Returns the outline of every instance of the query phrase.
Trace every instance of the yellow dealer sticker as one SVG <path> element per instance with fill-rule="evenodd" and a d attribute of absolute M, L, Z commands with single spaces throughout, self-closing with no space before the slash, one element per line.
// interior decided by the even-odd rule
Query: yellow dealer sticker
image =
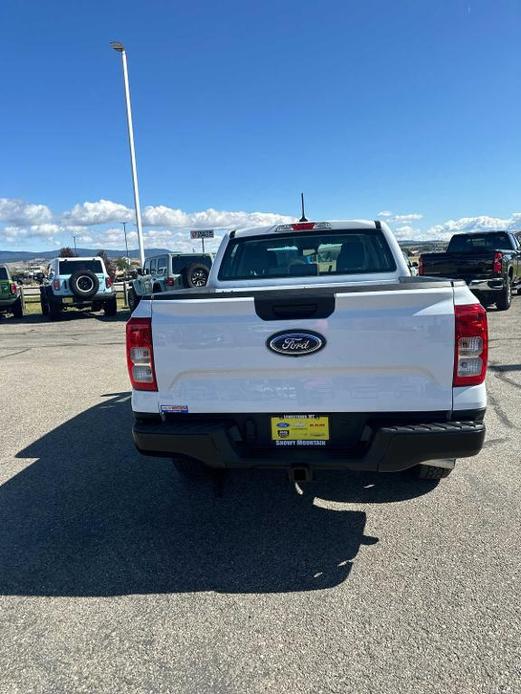
<path fill-rule="evenodd" d="M 287 446 L 304 445 L 302 446 L 324 445 L 329 439 L 329 420 L 328 416 L 306 415 L 286 415 L 278 417 L 271 417 L 271 430 L 272 440 L 279 446 Z"/>

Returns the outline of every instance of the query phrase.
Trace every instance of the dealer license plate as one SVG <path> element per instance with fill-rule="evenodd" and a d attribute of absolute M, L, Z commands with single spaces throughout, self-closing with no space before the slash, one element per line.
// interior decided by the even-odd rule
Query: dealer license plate
<path fill-rule="evenodd" d="M 276 446 L 325 446 L 327 441 L 329 441 L 329 417 L 309 414 L 302 415 L 286 415 L 278 417 L 271 417 L 271 437 Z"/>

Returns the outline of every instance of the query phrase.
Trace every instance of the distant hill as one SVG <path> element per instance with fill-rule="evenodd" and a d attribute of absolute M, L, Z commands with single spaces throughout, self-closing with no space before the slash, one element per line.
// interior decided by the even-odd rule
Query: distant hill
<path fill-rule="evenodd" d="M 50 259 L 56 257 L 58 253 L 58 249 L 47 251 L 18 251 L 0 250 L 0 263 L 11 263 L 25 261 L 25 262 L 37 259 Z M 166 249 L 154 248 L 145 249 L 145 256 L 148 257 L 163 253 L 170 252 Z M 125 250 L 116 250 L 106 249 L 108 256 L 112 258 L 123 257 L 127 255 Z M 78 248 L 77 253 L 81 256 L 94 256 L 99 248 L 92 249 Z M 129 258 L 139 258 L 139 252 L 137 249 L 129 250 Z"/>

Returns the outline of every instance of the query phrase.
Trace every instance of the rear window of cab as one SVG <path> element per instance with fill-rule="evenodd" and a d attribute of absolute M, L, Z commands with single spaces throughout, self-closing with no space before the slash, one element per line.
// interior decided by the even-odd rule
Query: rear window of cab
<path fill-rule="evenodd" d="M 237 238 L 230 241 L 222 261 L 218 276 L 220 281 L 319 276 L 350 275 L 392 272 L 396 270 L 396 263 L 384 235 L 377 229 L 273 233 L 263 236 Z"/>

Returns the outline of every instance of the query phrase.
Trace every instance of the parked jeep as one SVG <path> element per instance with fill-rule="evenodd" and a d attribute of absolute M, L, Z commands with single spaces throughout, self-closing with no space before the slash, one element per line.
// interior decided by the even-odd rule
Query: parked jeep
<path fill-rule="evenodd" d="M 103 309 L 106 316 L 117 315 L 117 302 L 115 290 L 102 258 L 98 257 L 74 257 L 72 258 L 55 258 L 49 264 L 47 277 L 40 288 L 41 312 L 51 320 L 57 319 L 62 311 L 69 307 L 80 308 L 87 308 L 94 312 Z"/>
<path fill-rule="evenodd" d="M 212 254 L 191 254 L 169 253 L 147 258 L 141 271 L 138 271 L 138 277 L 132 282 L 128 292 L 128 302 L 131 312 L 135 309 L 143 295 L 168 291 L 176 288 L 180 289 L 202 287 L 206 285 L 212 263 Z"/>
<path fill-rule="evenodd" d="M 10 313 L 16 318 L 21 318 L 24 314 L 24 310 L 20 287 L 16 283 L 11 276 L 7 266 L 1 264 L 0 269 L 0 313 Z"/>

